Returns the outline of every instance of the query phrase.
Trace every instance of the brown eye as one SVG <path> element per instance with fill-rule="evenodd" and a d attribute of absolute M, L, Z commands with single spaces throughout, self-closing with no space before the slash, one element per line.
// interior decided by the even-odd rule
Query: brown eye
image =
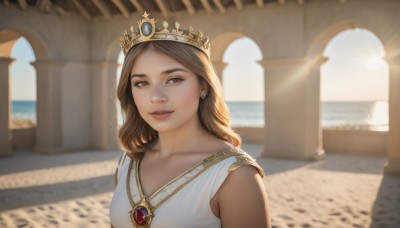
<path fill-rule="evenodd" d="M 184 80 L 184 79 L 176 77 L 170 79 L 166 82 L 169 84 L 173 83 L 172 84 L 178 83 Z"/>
<path fill-rule="evenodd" d="M 148 83 L 144 81 L 139 81 L 137 82 L 136 82 L 132 85 L 135 87 L 143 87 L 147 85 L 148 85 Z"/>

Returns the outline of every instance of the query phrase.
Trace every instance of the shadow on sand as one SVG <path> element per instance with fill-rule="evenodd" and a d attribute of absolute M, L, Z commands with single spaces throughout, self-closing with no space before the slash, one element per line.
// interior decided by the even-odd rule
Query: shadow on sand
<path fill-rule="evenodd" d="M 353 155 L 331 154 L 327 154 L 324 159 L 310 164 L 308 168 L 312 169 L 328 171 L 345 172 L 353 173 L 374 174 L 379 174 L 377 175 L 383 174 L 384 165 L 388 158 L 383 157 L 365 156 Z"/>
<path fill-rule="evenodd" d="M 45 169 L 55 167 L 68 166 L 72 165 L 85 164 L 99 162 L 104 161 L 113 160 L 117 162 L 118 158 L 122 155 L 122 151 L 84 151 L 53 154 L 40 154 L 30 151 L 17 151 L 14 156 L 1 158 L 0 161 L 0 175 L 30 171 L 41 169 Z M 43 160 L 40 162 L 33 162 L 38 159 Z"/>
<path fill-rule="evenodd" d="M 372 211 L 372 219 L 371 228 L 396 228 L 400 227 L 400 210 L 400 176 L 384 175 L 373 206 Z M 394 215 L 397 214 L 397 216 Z"/>
<path fill-rule="evenodd" d="M 0 190 L 0 211 L 16 209 L 30 206 L 34 206 L 68 200 L 110 192 L 114 191 L 114 175 L 107 175 L 103 176 L 81 180 L 48 185 L 34 186 L 22 188 L 13 188 L 2 190 Z"/>
<path fill-rule="evenodd" d="M 257 161 L 264 169 L 266 175 L 272 175 L 285 172 L 292 171 L 296 169 L 304 168 L 325 171 L 348 172 L 354 173 L 373 174 L 383 174 L 383 168 L 385 163 L 387 159 L 384 157 L 364 156 L 352 155 L 327 154 L 324 158 L 318 161 L 296 160 L 290 160 L 271 158 L 257 157 Z"/>
<path fill-rule="evenodd" d="M 312 161 L 296 160 L 288 160 L 272 158 L 263 158 L 259 157 L 261 158 L 257 158 L 257 163 L 263 168 L 266 175 L 273 175 L 305 167 L 313 163 Z"/>

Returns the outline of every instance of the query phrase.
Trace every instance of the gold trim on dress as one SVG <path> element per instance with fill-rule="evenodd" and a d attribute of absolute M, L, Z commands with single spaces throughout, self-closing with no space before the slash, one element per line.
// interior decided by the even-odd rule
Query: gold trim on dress
<path fill-rule="evenodd" d="M 165 202 L 196 178 L 214 165 L 229 157 L 236 156 L 237 161 L 232 164 L 227 172 L 231 172 L 244 165 L 252 165 L 257 169 L 262 178 L 265 175 L 262 169 L 251 156 L 239 149 L 234 148 L 230 148 L 218 152 L 202 160 L 201 162 L 190 168 L 160 188 L 149 197 L 146 197 L 143 192 L 140 179 L 139 168 L 141 158 L 132 159 L 129 165 L 126 183 L 126 187 L 128 198 L 133 209 L 129 213 L 132 221 L 135 227 L 149 227 L 153 217 L 154 217 L 154 211 Z M 139 207 L 143 207 L 147 210 L 149 215 L 146 226 L 138 226 L 134 218 L 134 210 Z M 135 178 L 139 194 L 141 199 L 139 203 L 135 203 L 132 197 L 130 186 L 130 178 L 132 169 L 135 169 Z M 178 186 L 157 202 L 157 196 L 167 190 L 168 187 L 178 180 L 186 176 L 188 176 L 187 180 Z"/>
<path fill-rule="evenodd" d="M 243 166 L 248 165 L 252 166 L 256 168 L 258 172 L 262 179 L 264 176 L 264 172 L 262 168 L 257 163 L 255 159 L 246 154 L 244 154 L 236 156 L 237 160 L 237 161 L 232 164 L 229 169 L 228 172 L 231 172 Z"/>

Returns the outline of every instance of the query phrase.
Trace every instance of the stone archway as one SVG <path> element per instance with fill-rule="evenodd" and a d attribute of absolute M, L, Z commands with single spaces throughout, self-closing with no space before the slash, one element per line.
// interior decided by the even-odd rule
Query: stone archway
<path fill-rule="evenodd" d="M 15 29 L 5 29 L 0 31 L 0 101 L 0 105 L 6 108 L 2 108 L 0 114 L 0 135 L 2 135 L 0 142 L 0 146 L 2 149 L 0 152 L 0 156 L 13 155 L 12 142 L 12 133 L 10 128 L 11 108 L 10 85 L 10 73 L 9 69 L 14 59 L 10 58 L 12 48 L 17 40 L 22 36 L 26 38 L 32 47 L 35 56 L 37 60 L 33 65 L 37 64 L 38 59 L 46 59 L 48 56 L 48 52 L 46 47 L 42 41 L 34 35 L 25 30 Z M 37 84 L 37 98 L 38 102 L 37 119 L 38 119 L 35 131 L 39 131 L 45 127 L 45 122 L 41 121 L 43 117 L 45 105 L 43 105 L 44 102 L 39 93 L 45 90 L 43 80 L 36 76 Z M 38 146 L 38 134 L 35 134 L 35 146 Z M 41 72 L 36 72 L 39 77 Z"/>
<path fill-rule="evenodd" d="M 318 58 L 323 55 L 322 54 L 326 46 L 333 37 L 339 33 L 346 30 L 356 28 L 356 27 L 353 22 L 345 21 L 341 21 L 329 26 L 322 31 L 313 38 L 307 50 L 306 55 L 309 58 Z"/>
<path fill-rule="evenodd" d="M 15 42 L 22 36 L 26 38 L 28 40 L 34 51 L 35 56 L 37 60 L 47 59 L 49 57 L 49 53 L 48 49 L 45 44 L 46 43 L 39 38 L 39 37 L 32 33 L 23 29 L 16 28 L 8 29 L 10 28 L 1 29 L 0 27 L 0 57 L 8 57 L 10 56 L 11 50 Z"/>
<path fill-rule="evenodd" d="M 321 55 L 329 41 L 336 35 L 344 30 L 353 29 L 357 27 L 366 29 L 374 32 L 383 45 L 386 53 L 386 60 L 389 66 L 389 132 L 387 142 L 387 150 L 388 162 L 385 166 L 384 171 L 388 173 L 400 174 L 400 104 L 396 101 L 400 88 L 400 69 L 399 65 L 400 59 L 400 53 L 398 52 L 400 45 L 400 41 L 384 35 L 381 28 L 378 28 L 380 24 L 375 24 L 376 27 L 367 26 L 361 22 L 355 23 L 348 21 L 340 21 L 319 32 L 309 44 L 306 54 L 307 58 L 315 60 L 311 70 L 310 77 L 314 78 L 314 85 L 320 88 L 320 66 L 329 59 Z M 322 129 L 319 125 L 319 135 L 321 136 Z M 320 104 L 318 101 L 318 110 L 320 110 Z"/>
<path fill-rule="evenodd" d="M 389 86 L 388 81 L 388 70 L 386 62 L 381 58 L 385 56 L 384 48 L 382 43 L 373 32 L 363 29 L 357 28 L 352 30 L 346 30 L 334 36 L 324 50 L 325 55 L 329 57 L 329 61 L 321 67 L 321 102 L 323 113 L 327 110 L 332 110 L 325 115 L 333 117 L 340 113 L 346 120 L 341 123 L 330 118 L 323 118 L 331 123 L 324 126 L 323 135 L 324 140 L 323 145 L 324 149 L 332 153 L 349 153 L 363 155 L 382 156 L 386 156 L 387 147 L 388 125 L 388 90 Z M 359 114 L 366 113 L 359 119 L 352 119 L 353 111 L 359 110 L 365 110 Z M 346 109 L 341 109 L 342 105 L 346 105 Z M 335 101 L 328 101 L 335 97 Z M 373 63 L 370 62 L 373 57 Z M 353 45 L 345 45 L 349 43 Z"/>
<path fill-rule="evenodd" d="M 320 94 L 320 71 L 321 65 L 325 63 L 328 59 L 322 54 L 326 46 L 333 37 L 342 31 L 355 28 L 352 22 L 342 21 L 326 28 L 315 36 L 311 41 L 306 51 L 305 56 L 309 66 L 309 73 L 307 83 L 307 94 L 306 98 L 307 110 L 308 115 L 307 116 L 308 124 L 307 129 L 310 136 L 311 144 L 316 145 L 317 151 L 312 159 L 320 159 L 325 153 L 323 146 L 323 138 L 321 109 Z"/>
<path fill-rule="evenodd" d="M 211 42 L 212 46 L 211 57 L 211 61 L 212 61 L 218 76 L 221 82 L 222 84 L 223 82 L 222 77 L 222 73 L 226 65 L 223 61 L 223 56 L 227 47 L 235 40 L 240 38 L 247 37 L 244 34 L 235 32 L 228 32 L 230 33 L 226 33 L 220 34 L 214 38 Z"/>
<path fill-rule="evenodd" d="M 225 53 L 230 44 L 238 39 L 246 37 L 252 40 L 258 47 L 261 53 L 261 60 L 265 56 L 263 52 L 262 46 L 257 38 L 261 38 L 259 33 L 258 36 L 254 36 L 242 33 L 236 32 L 227 32 L 217 35 L 211 42 L 212 49 L 211 58 L 213 64 L 222 84 L 224 85 L 223 74 L 224 69 L 227 67 L 227 63 L 224 62 L 223 59 Z M 263 65 L 263 60 L 255 62 L 262 68 L 264 72 L 262 76 L 263 77 L 264 99 L 263 110 L 264 126 L 260 127 L 237 126 L 233 128 L 242 136 L 245 143 L 257 144 L 262 147 L 264 143 L 265 139 L 265 128 L 266 118 L 265 111 L 266 107 L 265 74 L 265 65 Z"/>

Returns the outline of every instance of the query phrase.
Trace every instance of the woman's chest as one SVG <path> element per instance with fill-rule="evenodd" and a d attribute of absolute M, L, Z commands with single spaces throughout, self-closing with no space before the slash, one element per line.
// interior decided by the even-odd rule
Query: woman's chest
<path fill-rule="evenodd" d="M 186 175 L 194 169 L 196 168 L 196 165 L 200 164 L 204 156 L 190 155 L 192 156 L 187 156 L 170 159 L 158 160 L 144 157 L 138 165 L 137 175 L 140 182 L 140 186 L 145 196 L 149 196 L 154 195 L 158 191 L 163 188 L 170 183 L 176 181 L 181 178 L 185 178 Z"/>
<path fill-rule="evenodd" d="M 164 227 L 162 228 L 175 227 L 220 227 L 220 221 L 212 212 L 210 206 L 210 190 L 211 186 L 208 186 L 207 181 L 202 181 L 202 177 L 191 182 L 174 194 L 166 201 L 153 211 L 154 216 L 151 223 L 151 228 Z M 119 183 L 115 192 L 110 207 L 110 215 L 112 224 L 116 227 L 132 227 L 133 225 L 128 212 L 132 210 L 132 206 L 129 202 L 129 196 L 127 192 L 123 190 L 126 186 L 125 183 Z M 161 191 L 160 196 L 166 196 Z M 132 192 L 139 190 L 137 189 L 131 189 Z"/>

